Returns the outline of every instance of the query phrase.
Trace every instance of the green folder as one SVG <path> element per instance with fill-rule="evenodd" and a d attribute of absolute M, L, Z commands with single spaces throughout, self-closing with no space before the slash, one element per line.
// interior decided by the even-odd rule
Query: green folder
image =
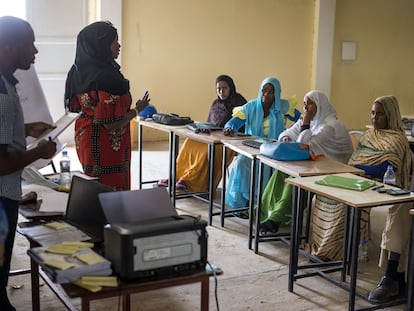
<path fill-rule="evenodd" d="M 375 181 L 371 181 L 364 179 L 360 179 L 344 177 L 340 176 L 330 175 L 331 176 L 327 176 L 320 180 L 315 181 L 316 184 L 334 187 L 342 188 L 346 189 L 359 191 L 363 191 L 375 185 L 376 183 Z"/>

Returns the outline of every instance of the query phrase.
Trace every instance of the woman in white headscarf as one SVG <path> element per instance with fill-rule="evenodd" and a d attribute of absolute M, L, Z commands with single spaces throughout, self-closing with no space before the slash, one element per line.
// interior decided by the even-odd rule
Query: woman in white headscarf
<path fill-rule="evenodd" d="M 353 151 L 353 148 L 349 133 L 347 129 L 343 123 L 337 119 L 336 111 L 329 101 L 328 97 L 323 92 L 316 90 L 312 90 L 304 96 L 303 112 L 299 120 L 293 125 L 279 135 L 279 140 L 287 142 L 294 141 L 304 143 L 309 145 L 311 151 L 315 154 L 321 154 L 329 158 L 346 164 Z M 292 186 L 284 183 L 284 181 L 289 175 L 275 170 L 264 191 L 262 198 L 262 205 L 260 219 L 261 224 L 260 231 L 265 232 L 276 233 L 280 225 L 290 222 L 292 195 Z"/>

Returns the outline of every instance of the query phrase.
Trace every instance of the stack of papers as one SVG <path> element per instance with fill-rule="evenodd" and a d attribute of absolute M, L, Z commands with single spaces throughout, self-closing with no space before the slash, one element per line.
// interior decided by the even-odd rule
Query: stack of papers
<path fill-rule="evenodd" d="M 77 246 L 83 244 L 72 243 L 55 245 L 47 247 L 37 247 L 29 249 L 28 253 L 37 263 L 41 265 L 43 270 L 49 275 L 53 281 L 59 284 L 73 282 L 79 280 L 84 276 L 107 276 L 112 274 L 111 262 L 98 254 L 91 249 Z"/>
<path fill-rule="evenodd" d="M 65 222 L 54 221 L 47 223 L 21 228 L 17 231 L 25 236 L 36 242 L 42 246 L 49 246 L 54 244 L 58 244 L 64 242 L 71 242 L 86 241 L 91 239 L 91 237 L 82 231 L 71 225 Z"/>

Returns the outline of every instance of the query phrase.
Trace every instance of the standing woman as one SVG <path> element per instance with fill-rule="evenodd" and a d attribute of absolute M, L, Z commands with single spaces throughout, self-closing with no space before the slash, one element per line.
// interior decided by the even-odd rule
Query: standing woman
<path fill-rule="evenodd" d="M 148 105 L 149 99 L 138 100 L 134 108 L 130 108 L 132 100 L 130 92 L 129 82 L 120 71 L 120 67 L 115 61 L 119 54 L 120 47 L 117 31 L 110 22 L 96 22 L 87 26 L 78 34 L 75 63 L 71 68 L 67 76 L 65 94 L 65 107 L 71 111 L 81 111 L 81 115 L 75 124 L 75 140 L 77 153 L 85 174 L 98 178 L 100 182 L 119 190 L 130 190 L 130 170 L 131 150 L 130 121 L 142 110 Z"/>
<path fill-rule="evenodd" d="M 237 131 L 243 126 L 245 126 L 245 133 L 248 134 L 265 138 L 277 139 L 278 135 L 283 131 L 285 122 L 284 116 L 289 109 L 289 101 L 280 98 L 281 92 L 280 82 L 276 78 L 268 77 L 263 80 L 258 91 L 258 97 L 250 101 L 238 109 L 234 109 L 233 114 L 233 118 L 226 123 L 224 129 L 224 135 L 231 136 L 233 132 Z M 225 197 L 227 205 L 234 209 L 245 207 L 248 203 L 250 190 L 250 159 L 242 155 L 237 155 L 231 166 Z M 266 184 L 271 171 L 266 169 L 264 173 L 264 185 Z M 243 216 L 243 214 L 235 214 L 238 216 Z"/>
<path fill-rule="evenodd" d="M 179 153 L 176 165 L 177 174 L 176 191 L 181 191 L 200 192 L 208 189 L 208 179 L 209 175 L 208 166 L 208 148 L 206 144 L 192 140 L 186 139 Z M 231 118 L 233 109 L 246 103 L 246 99 L 240 94 L 236 92 L 236 87 L 231 77 L 227 75 L 221 75 L 216 78 L 215 84 L 217 97 L 212 103 L 208 117 L 207 122 L 222 127 Z M 215 174 L 213 184 L 214 192 L 221 180 L 222 152 L 221 148 L 217 148 L 215 152 L 214 159 Z M 168 180 L 163 180 L 157 185 L 162 186 L 168 186 Z M 234 154 L 229 155 L 227 164 L 231 163 Z"/>

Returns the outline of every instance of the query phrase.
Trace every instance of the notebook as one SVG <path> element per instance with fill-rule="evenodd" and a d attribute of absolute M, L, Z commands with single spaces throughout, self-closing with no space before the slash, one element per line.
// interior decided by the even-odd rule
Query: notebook
<path fill-rule="evenodd" d="M 242 144 L 256 149 L 259 149 L 262 144 L 265 143 L 270 143 L 278 141 L 274 139 L 262 138 L 258 137 L 260 138 L 256 138 L 244 140 L 243 139 Z"/>
<path fill-rule="evenodd" d="M 72 177 L 72 181 L 68 199 L 64 220 L 87 234 L 91 237 L 91 242 L 102 242 L 104 238 L 104 226 L 108 223 L 98 198 L 98 193 L 109 192 L 114 192 L 113 188 L 110 187 L 93 180 L 88 180 L 75 175 Z"/>
<path fill-rule="evenodd" d="M 98 196 L 108 223 L 112 224 L 129 223 L 135 223 L 157 218 L 170 217 L 174 217 L 178 215 L 177 212 L 172 203 L 169 194 L 165 188 L 148 188 L 150 189 L 145 189 L 129 191 L 121 191 L 105 193 L 100 193 Z"/>

